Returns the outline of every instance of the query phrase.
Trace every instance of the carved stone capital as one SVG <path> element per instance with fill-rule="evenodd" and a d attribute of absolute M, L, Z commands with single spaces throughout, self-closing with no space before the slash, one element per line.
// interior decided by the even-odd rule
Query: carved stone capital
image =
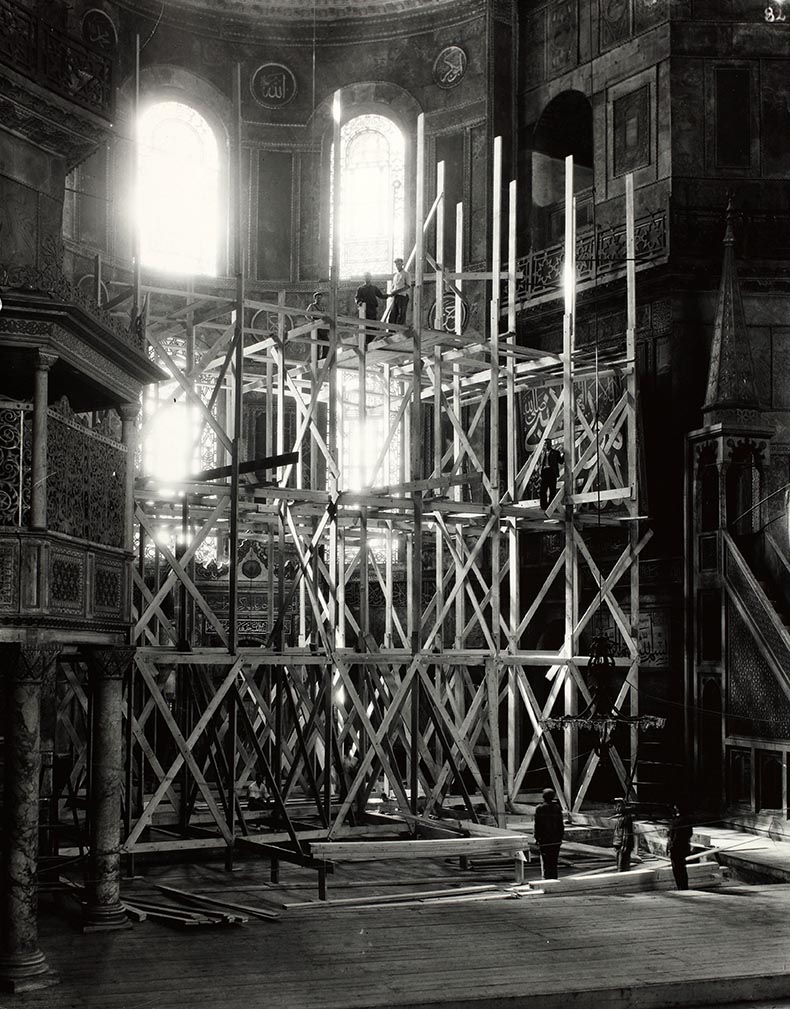
<path fill-rule="evenodd" d="M 140 406 L 139 402 L 126 402 L 120 404 L 116 409 L 123 423 L 136 423 L 140 410 Z"/>
<path fill-rule="evenodd" d="M 34 362 L 35 371 L 49 371 L 59 359 L 57 354 L 42 350 L 38 350 L 35 355 Z"/>
<path fill-rule="evenodd" d="M 36 686 L 41 686 L 52 674 L 57 656 L 60 651 L 60 645 L 24 645 L 17 643 L 1 643 L 0 648 L 0 666 L 7 682 Z"/>
<path fill-rule="evenodd" d="M 115 647 L 97 647 L 90 649 L 89 658 L 89 663 L 91 674 L 104 680 L 119 680 L 125 677 L 130 668 L 136 653 L 136 646 L 117 646 Z"/>

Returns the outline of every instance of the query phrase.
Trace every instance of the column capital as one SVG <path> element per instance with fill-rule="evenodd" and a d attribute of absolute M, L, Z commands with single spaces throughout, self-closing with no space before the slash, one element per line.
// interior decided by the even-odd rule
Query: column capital
<path fill-rule="evenodd" d="M 140 411 L 140 402 L 125 402 L 118 405 L 116 409 L 123 423 L 133 422 L 137 421 Z"/>
<path fill-rule="evenodd" d="M 48 371 L 59 360 L 59 356 L 52 352 L 40 349 L 36 351 L 34 358 L 34 366 L 37 371 Z"/>
<path fill-rule="evenodd" d="M 4 676 L 10 681 L 21 684 L 41 685 L 45 678 L 50 674 L 62 646 L 56 644 L 30 645 L 13 642 L 14 643 L 0 643 L 0 662 L 4 668 Z"/>
<path fill-rule="evenodd" d="M 108 647 L 92 647 L 87 651 L 89 666 L 92 674 L 106 680 L 123 679 L 128 672 L 137 650 L 135 646 L 112 646 Z"/>

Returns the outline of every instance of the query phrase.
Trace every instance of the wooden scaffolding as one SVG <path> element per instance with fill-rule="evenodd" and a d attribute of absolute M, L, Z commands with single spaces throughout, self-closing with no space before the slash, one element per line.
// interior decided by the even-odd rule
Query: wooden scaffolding
<path fill-rule="evenodd" d="M 328 315 L 288 305 L 286 291 L 271 303 L 246 297 L 238 228 L 236 298 L 138 285 L 135 303 L 146 311 L 150 352 L 172 377 L 175 397 L 190 405 L 217 446 L 217 466 L 181 481 L 136 480 L 139 561 L 133 574 L 135 659 L 125 692 L 126 784 L 123 845 L 126 853 L 244 844 L 256 846 L 274 858 L 315 865 L 303 842 L 371 829 L 369 797 L 390 791 L 401 809 L 430 815 L 454 797 L 475 821 L 484 814 L 499 825 L 533 779 L 553 786 L 567 811 L 580 811 L 601 758 L 600 749 L 580 747 L 578 727 L 548 728 L 546 718 L 577 713 L 591 703 L 583 644 L 603 614 L 614 639 L 618 711 L 638 714 L 638 557 L 650 535 L 640 531 L 637 454 L 633 208 L 632 179 L 626 188 L 628 327 L 624 345 L 600 354 L 574 348 L 574 213 L 568 213 L 563 353 L 529 349 L 516 340 L 516 181 L 510 183 L 504 217 L 501 142 L 493 145 L 491 272 L 464 274 L 462 259 L 463 206 L 456 211 L 455 269 L 446 268 L 443 166 L 438 165 L 435 199 L 426 214 L 423 118 L 417 136 L 412 326 L 365 321 L 337 313 L 339 247 L 335 239 Z M 255 553 L 267 625 L 264 638 L 252 644 L 239 619 L 241 546 Z M 245 458 L 244 404 L 253 395 L 263 404 L 265 458 Z M 462 328 L 464 288 L 490 286 L 487 333 Z M 608 753 L 623 791 L 633 790 L 637 726 Z M 209 594 L 196 575 L 195 556 L 213 539 L 228 562 Z M 264 829 L 253 830 L 243 795 L 257 775 L 269 797 Z M 536 489 L 548 448 L 561 458 L 559 482 L 542 508 Z M 606 570 L 597 549 L 601 528 L 618 531 L 620 551 Z M 449 293 L 455 311 L 435 313 L 435 329 L 421 325 L 429 283 L 439 307 Z M 541 643 L 549 613 L 562 619 L 562 642 L 555 648 Z M 533 545 L 548 537 L 557 549 L 540 564 Z M 378 424 L 375 457 L 367 457 L 371 420 Z M 153 406 L 143 415 L 143 442 L 157 416 Z M 574 207 L 571 164 L 567 166 L 566 207 Z M 537 418 L 527 439 L 524 415 L 531 403 Z M 175 543 L 162 540 L 161 527 L 179 530 Z"/>

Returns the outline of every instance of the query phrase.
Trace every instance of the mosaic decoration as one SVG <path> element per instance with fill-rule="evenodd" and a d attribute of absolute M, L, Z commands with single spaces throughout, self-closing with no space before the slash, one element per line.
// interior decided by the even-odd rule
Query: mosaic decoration
<path fill-rule="evenodd" d="M 267 63 L 259 67 L 253 74 L 250 80 L 250 87 L 251 93 L 256 102 L 264 108 L 273 109 L 279 109 L 290 103 L 295 97 L 297 93 L 297 87 L 295 78 L 290 68 L 278 63 Z"/>
<path fill-rule="evenodd" d="M 467 67 L 467 56 L 464 50 L 458 46 L 452 45 L 443 49 L 436 58 L 433 65 L 433 79 L 435 84 L 441 88 L 448 89 L 455 87 L 460 83 L 465 75 Z"/>
<path fill-rule="evenodd" d="M 548 67 L 550 75 L 555 75 L 570 69 L 576 65 L 577 59 L 577 14 L 575 0 L 556 0 L 549 12 L 548 37 Z"/>
<path fill-rule="evenodd" d="M 618 99 L 613 104 L 614 137 L 613 144 L 614 176 L 620 176 L 650 164 L 650 123 L 649 86 L 645 85 L 637 90 Z"/>
<path fill-rule="evenodd" d="M 631 30 L 630 19 L 630 0 L 600 0 L 600 45 L 602 50 L 608 49 L 628 38 Z"/>

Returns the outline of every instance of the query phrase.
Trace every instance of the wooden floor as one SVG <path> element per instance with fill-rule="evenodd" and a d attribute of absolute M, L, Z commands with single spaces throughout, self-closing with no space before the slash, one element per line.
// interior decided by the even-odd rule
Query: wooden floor
<path fill-rule="evenodd" d="M 278 922 L 250 919 L 246 925 L 177 929 L 146 921 L 125 932 L 83 935 L 68 923 L 69 905 L 43 901 L 40 942 L 61 985 L 0 1001 L 0 1005 L 58 1009 L 361 1009 L 368 1007 L 456 1007 L 460 1009 L 602 1009 L 710 1005 L 760 999 L 777 1006 L 790 997 L 790 885 L 728 885 L 719 890 L 556 898 L 502 899 L 348 908 L 329 905 L 284 910 Z M 266 863 L 246 862 L 230 875 L 219 865 L 157 867 L 125 888 L 127 897 L 164 899 L 154 884 L 161 882 L 247 904 L 271 906 L 315 900 L 315 876 L 307 871 L 283 865 L 281 886 L 267 885 Z M 445 862 L 411 862 L 342 865 L 330 884 L 330 899 L 493 883 L 504 890 L 511 878 L 508 866 L 465 872 Z M 534 863 L 526 868 L 528 878 L 537 874 Z M 576 869 L 587 869 L 584 852 Z"/>

